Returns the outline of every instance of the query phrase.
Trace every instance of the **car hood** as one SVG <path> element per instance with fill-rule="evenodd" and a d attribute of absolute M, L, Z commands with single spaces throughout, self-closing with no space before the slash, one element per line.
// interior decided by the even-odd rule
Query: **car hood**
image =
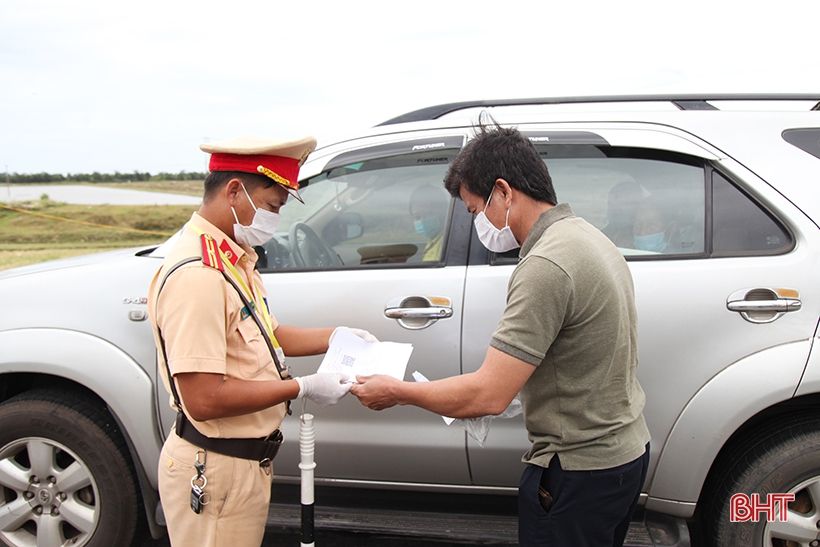
<path fill-rule="evenodd" d="M 150 372 L 155 364 L 155 351 L 151 327 L 143 312 L 147 311 L 146 302 L 151 279 L 163 261 L 146 255 L 152 248 L 142 247 L 95 254 L 19 268 L 0 273 L 0 331 L 35 329 L 54 329 L 68 332 L 85 333 L 100 339 L 120 349 Z"/>
<path fill-rule="evenodd" d="M 63 269 L 73 268 L 85 266 L 145 253 L 152 251 L 153 247 L 137 247 L 132 248 L 96 253 L 63 259 L 54 260 L 27 266 L 0 271 L 0 280 L 21 276 Z"/>

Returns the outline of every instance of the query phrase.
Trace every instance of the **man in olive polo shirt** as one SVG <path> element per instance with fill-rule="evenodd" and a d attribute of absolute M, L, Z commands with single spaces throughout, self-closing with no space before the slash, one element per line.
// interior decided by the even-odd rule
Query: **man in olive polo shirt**
<path fill-rule="evenodd" d="M 428 383 L 401 382 L 386 376 L 359 377 L 351 392 L 370 408 L 380 410 L 398 404 L 412 404 L 443 415 L 462 418 L 500 414 L 520 390 L 524 406 L 524 417 L 532 446 L 522 459 L 526 464 L 519 487 L 519 543 L 524 546 L 603 546 L 622 545 L 646 475 L 649 435 L 642 413 L 645 397 L 636 376 L 637 358 L 636 315 L 633 284 L 627 264 L 615 246 L 598 230 L 574 214 L 567 203 L 558 206 L 548 169 L 531 143 L 515 129 L 481 127 L 478 134 L 453 161 L 444 184 L 474 215 L 478 237 L 490 251 L 505 252 L 521 245 L 520 261 L 509 282 L 506 307 L 481 367 L 475 372 Z"/>

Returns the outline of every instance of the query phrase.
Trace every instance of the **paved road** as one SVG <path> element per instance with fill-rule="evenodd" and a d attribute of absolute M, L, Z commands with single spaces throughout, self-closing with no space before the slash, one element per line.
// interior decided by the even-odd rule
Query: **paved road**
<path fill-rule="evenodd" d="M 25 185 L 0 186 L 0 202 L 7 202 L 37 200 L 44 194 L 48 194 L 50 199 L 66 203 L 95 205 L 99 204 L 122 205 L 198 205 L 201 201 L 200 197 L 164 193 L 81 185 Z"/>

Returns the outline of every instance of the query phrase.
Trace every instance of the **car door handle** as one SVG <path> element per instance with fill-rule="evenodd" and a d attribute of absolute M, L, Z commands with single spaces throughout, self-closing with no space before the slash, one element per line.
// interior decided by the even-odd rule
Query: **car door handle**
<path fill-rule="evenodd" d="M 452 302 L 450 298 L 434 296 L 408 296 L 393 299 L 385 306 L 384 315 L 388 318 L 397 320 L 402 327 L 411 330 L 417 330 L 426 328 L 441 319 L 449 318 L 453 316 Z"/>
<path fill-rule="evenodd" d="M 726 304 L 728 310 L 739 313 L 747 321 L 758 324 L 772 322 L 786 313 L 798 311 L 802 308 L 802 302 L 799 298 L 798 290 L 779 288 L 755 288 L 737 291 L 730 295 Z"/>
<path fill-rule="evenodd" d="M 727 307 L 730 311 L 741 312 L 779 312 L 783 313 L 793 311 L 798 311 L 802 306 L 802 301 L 794 299 L 779 299 L 781 300 L 759 301 L 736 301 L 727 303 Z"/>
<path fill-rule="evenodd" d="M 453 311 L 451 307 L 434 307 L 408 308 L 396 307 L 394 308 L 386 308 L 384 312 L 385 316 L 392 319 L 440 319 L 452 317 Z"/>

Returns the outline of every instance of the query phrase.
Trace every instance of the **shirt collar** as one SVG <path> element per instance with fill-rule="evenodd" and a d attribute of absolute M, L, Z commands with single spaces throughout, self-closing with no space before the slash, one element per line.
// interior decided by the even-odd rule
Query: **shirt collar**
<path fill-rule="evenodd" d="M 542 213 L 530 231 L 521 247 L 519 254 L 520 258 L 524 258 L 547 229 L 552 225 L 561 220 L 575 216 L 569 204 L 563 203 L 557 205 Z"/>
<path fill-rule="evenodd" d="M 241 245 L 234 241 L 222 231 L 196 212 L 194 212 L 189 223 L 190 227 L 194 229 L 198 234 L 204 233 L 212 236 L 217 243 L 219 248 L 225 256 L 234 265 L 244 257 L 253 265 L 257 262 L 258 256 L 256 252 L 249 247 Z"/>

